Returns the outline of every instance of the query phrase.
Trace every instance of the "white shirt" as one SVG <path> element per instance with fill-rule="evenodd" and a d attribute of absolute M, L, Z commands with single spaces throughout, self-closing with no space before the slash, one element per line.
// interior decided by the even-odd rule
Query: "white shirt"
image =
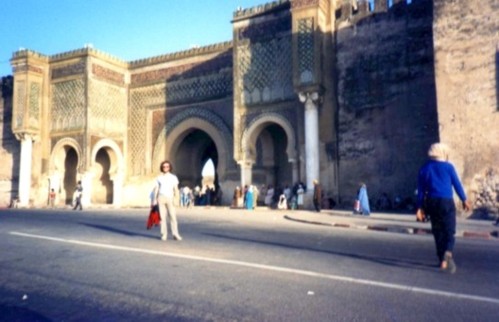
<path fill-rule="evenodd" d="M 160 195 L 171 198 L 174 197 L 174 192 L 177 187 L 178 187 L 179 181 L 176 175 L 173 174 L 169 172 L 158 176 L 156 180 L 158 182 L 156 182 L 158 189 L 158 195 Z"/>

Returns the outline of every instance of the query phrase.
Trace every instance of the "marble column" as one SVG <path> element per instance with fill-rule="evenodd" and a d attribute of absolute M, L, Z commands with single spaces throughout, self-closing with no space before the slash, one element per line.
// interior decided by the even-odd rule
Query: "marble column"
<path fill-rule="evenodd" d="M 240 166 L 241 172 L 241 186 L 244 187 L 245 185 L 249 185 L 252 184 L 252 168 L 253 162 L 245 160 L 238 162 Z"/>
<path fill-rule="evenodd" d="M 319 123 L 318 102 L 320 97 L 317 92 L 303 92 L 299 94 L 300 101 L 305 105 L 305 149 L 306 179 L 307 193 L 313 193 L 313 180 L 319 180 L 320 173 L 319 144 Z"/>
<path fill-rule="evenodd" d="M 21 142 L 20 165 L 18 194 L 19 204 L 17 204 L 21 207 L 28 207 L 29 205 L 31 185 L 32 167 L 32 161 L 33 139 L 32 135 L 26 134 L 17 134 L 17 137 Z"/>
<path fill-rule="evenodd" d="M 298 168 L 298 164 L 296 160 L 292 159 L 288 161 L 291 163 L 292 171 L 292 183 L 296 183 L 300 181 Z"/>
<path fill-rule="evenodd" d="M 122 174 L 116 174 L 111 177 L 111 179 L 113 183 L 113 207 L 116 208 L 120 208 L 122 204 L 123 185 L 124 179 L 124 175 Z"/>
<path fill-rule="evenodd" d="M 81 184 L 83 189 L 81 201 L 83 208 L 87 207 L 91 205 L 92 185 L 92 181 L 95 174 L 89 171 L 89 172 L 84 173 L 79 181 L 81 181 Z"/>

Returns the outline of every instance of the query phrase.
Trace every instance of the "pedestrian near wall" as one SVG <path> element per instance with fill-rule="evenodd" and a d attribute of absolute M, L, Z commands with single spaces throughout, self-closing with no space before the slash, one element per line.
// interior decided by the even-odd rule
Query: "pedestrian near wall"
<path fill-rule="evenodd" d="M 160 170 L 162 173 L 156 179 L 153 195 L 152 206 L 158 205 L 161 219 L 160 226 L 161 240 L 166 241 L 168 236 L 167 219 L 170 223 L 170 227 L 174 240 L 180 241 L 182 238 L 178 231 L 178 226 L 176 214 L 176 205 L 179 200 L 179 181 L 176 175 L 171 172 L 173 169 L 171 163 L 168 161 L 163 161 L 160 165 Z"/>
<path fill-rule="evenodd" d="M 81 202 L 83 194 L 83 189 L 81 181 L 78 181 L 74 194 L 73 193 L 74 205 L 73 210 L 80 209 L 78 210 L 82 210 L 82 204 Z"/>
<path fill-rule="evenodd" d="M 49 206 L 52 208 L 56 207 L 55 206 L 56 194 L 55 189 L 52 188 L 50 191 L 49 196 Z"/>
<path fill-rule="evenodd" d="M 462 206 L 465 211 L 469 211 L 471 207 L 454 167 L 449 161 L 449 147 L 442 143 L 436 143 L 430 146 L 428 153 L 429 159 L 421 168 L 418 175 L 418 183 L 417 210 L 416 215 L 418 221 L 425 221 L 425 215 L 429 215 L 436 247 L 437 257 L 438 257 L 441 270 L 453 274 L 456 270 L 456 265 L 453 256 L 453 251 L 455 243 L 456 219 L 456 209 L 453 197 L 453 188 L 462 202 Z"/>
<path fill-rule="evenodd" d="M 359 200 L 358 207 L 359 205 L 358 213 L 362 215 L 369 216 L 370 214 L 370 210 L 369 199 L 367 191 L 367 187 L 365 183 L 360 183 L 358 192 L 357 197 L 358 202 Z"/>
<path fill-rule="evenodd" d="M 297 209 L 301 209 L 303 208 L 304 200 L 304 195 L 305 191 L 302 185 L 300 184 L 298 185 L 297 194 Z"/>

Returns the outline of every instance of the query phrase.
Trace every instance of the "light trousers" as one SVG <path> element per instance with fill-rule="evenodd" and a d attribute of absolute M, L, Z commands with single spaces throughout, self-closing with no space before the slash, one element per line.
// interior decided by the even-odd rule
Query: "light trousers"
<path fill-rule="evenodd" d="M 168 234 L 167 225 L 167 220 L 169 221 L 172 234 L 175 238 L 179 236 L 177 219 L 176 214 L 176 209 L 175 209 L 173 197 L 166 197 L 162 195 L 158 195 L 158 200 L 159 212 L 161 217 L 160 228 L 161 234 L 163 238 L 167 238 Z"/>

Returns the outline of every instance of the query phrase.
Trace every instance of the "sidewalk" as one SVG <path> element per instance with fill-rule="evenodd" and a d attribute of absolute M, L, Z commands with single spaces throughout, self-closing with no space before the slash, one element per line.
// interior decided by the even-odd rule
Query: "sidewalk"
<path fill-rule="evenodd" d="M 319 213 L 312 211 L 299 210 L 297 211 L 283 211 L 284 219 L 303 223 L 320 225 L 343 228 L 371 230 L 397 233 L 414 234 L 427 234 L 431 235 L 431 227 L 430 223 L 422 223 L 416 221 L 415 215 L 407 214 L 383 213 L 373 213 L 369 216 L 354 215 L 351 211 L 341 210 L 323 210 Z M 458 218 L 456 230 L 456 237 L 464 238 L 477 239 L 494 240 L 499 241 L 499 227 L 493 225 L 493 221 L 464 219 Z"/>

